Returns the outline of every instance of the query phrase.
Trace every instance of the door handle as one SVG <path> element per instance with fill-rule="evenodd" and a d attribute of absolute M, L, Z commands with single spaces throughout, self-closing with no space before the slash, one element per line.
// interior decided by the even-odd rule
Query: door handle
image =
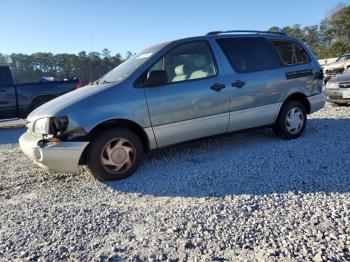
<path fill-rule="evenodd" d="M 232 82 L 232 87 L 242 88 L 245 84 L 245 82 L 240 80 L 235 81 L 233 84 Z"/>
<path fill-rule="evenodd" d="M 217 92 L 221 91 L 221 89 L 225 88 L 225 85 L 224 84 L 217 83 L 213 84 L 210 88 L 212 90 L 213 90 Z"/>

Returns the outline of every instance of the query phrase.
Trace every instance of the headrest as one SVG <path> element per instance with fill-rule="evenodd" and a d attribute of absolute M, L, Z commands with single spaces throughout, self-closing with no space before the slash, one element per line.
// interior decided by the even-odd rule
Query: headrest
<path fill-rule="evenodd" d="M 182 64 L 175 67 L 175 74 L 176 76 L 185 75 L 187 74 L 186 69 L 187 69 L 185 65 Z"/>

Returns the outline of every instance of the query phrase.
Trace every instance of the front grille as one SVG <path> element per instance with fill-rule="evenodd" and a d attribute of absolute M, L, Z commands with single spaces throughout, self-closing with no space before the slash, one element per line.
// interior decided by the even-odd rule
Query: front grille
<path fill-rule="evenodd" d="M 331 99 L 334 100 L 340 100 L 344 97 L 340 96 L 333 95 L 328 97 Z"/>
<path fill-rule="evenodd" d="M 350 88 L 350 82 L 343 82 L 338 84 L 339 88 Z"/>

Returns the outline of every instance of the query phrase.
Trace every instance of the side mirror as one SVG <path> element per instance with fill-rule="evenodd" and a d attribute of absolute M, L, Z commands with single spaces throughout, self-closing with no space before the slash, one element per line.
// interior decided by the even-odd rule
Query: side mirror
<path fill-rule="evenodd" d="M 168 83 L 168 79 L 167 72 L 163 70 L 153 70 L 155 71 L 150 71 L 146 80 L 145 81 L 145 86 L 147 87 L 151 87 L 163 85 Z"/>

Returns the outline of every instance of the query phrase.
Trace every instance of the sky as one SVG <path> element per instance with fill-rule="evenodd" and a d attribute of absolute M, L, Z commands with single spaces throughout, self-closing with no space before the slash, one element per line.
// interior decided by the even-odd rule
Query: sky
<path fill-rule="evenodd" d="M 88 52 L 93 51 L 101 52 L 105 48 L 111 50 L 112 55 L 119 53 L 125 56 L 127 51 L 138 52 L 151 45 L 164 41 L 193 36 L 202 35 L 210 31 L 247 29 L 254 30 L 265 30 L 273 26 L 283 27 L 289 25 L 300 24 L 304 26 L 317 24 L 328 15 L 333 8 L 339 3 L 350 4 L 350 0 L 341 1 L 337 0 L 247 0 L 242 1 L 228 0 L 178 0 L 174 1 L 160 0 L 65 0 L 0 0 L 0 53 L 6 54 L 15 53 L 21 53 L 30 54 L 36 52 L 69 53 L 77 53 L 84 50 Z"/>

